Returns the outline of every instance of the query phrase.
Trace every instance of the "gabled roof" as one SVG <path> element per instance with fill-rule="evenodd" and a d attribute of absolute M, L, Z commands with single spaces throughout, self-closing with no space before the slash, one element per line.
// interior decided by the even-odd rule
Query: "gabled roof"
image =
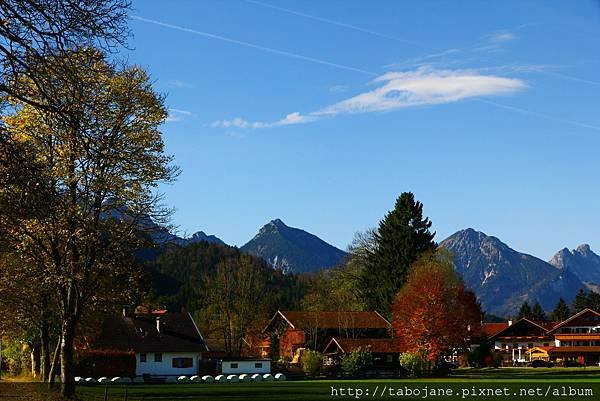
<path fill-rule="evenodd" d="M 333 337 L 323 351 L 324 354 L 333 353 L 337 350 L 341 351 L 341 353 L 349 353 L 356 349 L 361 348 L 366 349 L 374 353 L 399 353 L 405 350 L 401 348 L 399 339 L 385 338 L 387 339 L 375 338 L 377 339 L 369 338 L 354 339 L 338 338 Z"/>
<path fill-rule="evenodd" d="M 375 311 L 277 311 L 265 329 L 267 332 L 277 320 L 282 320 L 293 329 L 306 329 L 310 328 L 329 329 L 389 329 L 391 325 L 385 318 Z"/>
<path fill-rule="evenodd" d="M 558 328 L 565 326 L 566 326 L 574 320 L 586 314 L 590 313 L 600 317 L 600 313 L 597 312 L 589 308 L 586 308 L 560 323 L 554 326 L 550 331 L 551 333 L 555 332 Z"/>
<path fill-rule="evenodd" d="M 156 314 L 137 314 L 130 316 L 124 316 L 120 314 L 108 315 L 104 317 L 99 335 L 91 346 L 95 349 L 131 351 L 138 353 L 173 352 L 198 352 L 209 351 L 198 329 L 189 313 L 167 313 Z M 157 318 L 160 323 L 160 332 L 157 327 Z"/>
<path fill-rule="evenodd" d="M 556 323 L 547 321 L 534 321 L 526 318 L 522 318 L 516 322 L 511 325 L 508 325 L 504 328 L 489 337 L 490 339 L 500 337 L 504 335 L 509 334 L 509 332 L 517 330 L 521 326 L 525 325 L 529 325 L 532 329 L 537 330 L 542 334 L 547 335 L 549 329 Z M 518 336 L 523 336 L 521 335 L 515 335 Z M 534 336 L 537 334 L 533 334 Z"/>

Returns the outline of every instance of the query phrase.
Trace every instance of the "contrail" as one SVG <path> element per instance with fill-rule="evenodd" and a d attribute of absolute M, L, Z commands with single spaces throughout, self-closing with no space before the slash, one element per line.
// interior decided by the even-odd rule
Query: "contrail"
<path fill-rule="evenodd" d="M 359 68 L 332 62 L 282 50 L 263 46 L 239 40 L 218 35 L 188 28 L 159 21 L 133 15 L 131 18 L 137 20 L 177 30 L 194 34 L 208 38 L 238 45 L 288 57 L 336 68 L 359 73 L 371 76 L 378 76 L 379 74 Z"/>
<path fill-rule="evenodd" d="M 407 44 L 427 50 L 435 50 L 434 48 L 414 41 L 407 40 L 375 31 L 350 24 L 313 15 L 300 12 L 266 3 L 254 0 L 244 0 L 245 2 L 291 14 L 313 20 L 329 24 L 338 26 L 368 34 L 382 38 Z"/>
<path fill-rule="evenodd" d="M 581 78 L 568 75 L 554 72 L 546 71 L 542 71 L 544 74 L 552 76 L 569 80 L 588 84 L 593 85 L 600 86 L 600 82 Z"/>
<path fill-rule="evenodd" d="M 476 101 L 482 102 L 488 104 L 501 108 L 516 112 L 523 114 L 539 117 L 544 119 L 558 122 L 589 129 L 600 131 L 600 126 L 591 125 L 586 123 L 582 123 L 577 121 L 565 119 L 534 111 L 513 106 L 503 104 L 492 101 L 481 99 L 476 99 Z"/>

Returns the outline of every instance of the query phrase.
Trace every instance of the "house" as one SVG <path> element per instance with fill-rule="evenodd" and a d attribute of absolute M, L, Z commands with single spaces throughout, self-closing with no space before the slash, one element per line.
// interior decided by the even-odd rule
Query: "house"
<path fill-rule="evenodd" d="M 265 340 L 261 347 L 263 357 L 276 353 L 281 357 L 292 359 L 298 349 L 305 348 L 321 350 L 329 343 L 332 338 L 389 338 L 391 325 L 385 318 L 375 311 L 277 311 L 263 331 Z"/>
<path fill-rule="evenodd" d="M 370 351 L 372 353 L 374 361 L 373 366 L 375 368 L 399 367 L 399 356 L 403 351 L 397 339 L 389 338 L 361 338 L 357 339 L 341 338 L 334 337 L 328 343 L 323 352 L 326 357 L 326 364 L 331 365 L 339 365 L 344 356 L 359 348 Z"/>
<path fill-rule="evenodd" d="M 501 354 L 504 361 L 515 363 L 520 362 L 525 362 L 531 360 L 531 351 L 535 348 L 541 349 L 549 347 L 553 344 L 554 338 L 549 334 L 549 330 L 556 325 L 556 322 L 548 321 L 536 321 L 525 318 L 523 318 L 515 322 L 509 321 L 508 324 L 501 323 L 483 324 L 483 331 L 488 335 L 488 339 L 491 344 L 493 349 Z"/>
<path fill-rule="evenodd" d="M 168 376 L 193 375 L 198 373 L 203 354 L 209 350 L 190 313 L 173 313 L 165 311 L 156 311 L 151 313 L 129 315 L 125 313 L 106 316 L 103 321 L 100 332 L 96 339 L 91 346 L 92 350 L 116 351 L 130 353 L 135 360 L 135 371 L 130 373 L 135 376 L 142 376 L 146 375 L 163 377 Z"/>
<path fill-rule="evenodd" d="M 600 313 L 590 309 L 585 309 L 552 328 L 548 333 L 554 337 L 554 346 L 548 350 L 548 354 L 551 360 L 558 361 L 571 360 L 575 360 L 584 365 L 598 365 L 600 362 Z"/>
<path fill-rule="evenodd" d="M 251 374 L 258 373 L 262 374 L 271 372 L 271 361 L 268 359 L 249 359 L 239 358 L 225 359 L 219 361 L 217 372 L 223 374 Z"/>

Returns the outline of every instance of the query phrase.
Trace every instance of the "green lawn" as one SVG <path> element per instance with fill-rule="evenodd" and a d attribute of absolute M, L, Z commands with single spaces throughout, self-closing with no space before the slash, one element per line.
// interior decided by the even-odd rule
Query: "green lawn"
<path fill-rule="evenodd" d="M 108 386 L 108 400 L 116 401 L 125 399 L 125 390 L 129 401 L 174 400 L 305 400 L 366 399 L 402 400 L 406 399 L 451 400 L 469 399 L 474 400 L 551 400 L 600 399 L 600 368 L 558 368 L 544 369 L 522 368 L 504 368 L 500 369 L 459 369 L 451 377 L 435 379 L 357 380 L 329 380 L 247 383 L 146 385 Z M 78 396 L 82 401 L 103 400 L 105 388 L 100 386 L 78 388 Z M 405 396 L 408 389 L 413 391 L 413 396 Z M 414 395 L 416 389 L 420 390 L 418 396 Z"/>

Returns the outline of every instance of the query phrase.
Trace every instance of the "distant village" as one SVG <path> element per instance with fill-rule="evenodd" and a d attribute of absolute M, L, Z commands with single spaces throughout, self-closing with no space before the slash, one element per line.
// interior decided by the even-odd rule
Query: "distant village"
<path fill-rule="evenodd" d="M 302 368 L 302 360 L 308 351 L 319 351 L 322 357 L 319 375 L 343 378 L 342 360 L 359 349 L 371 353 L 373 362 L 360 373 L 364 376 L 383 377 L 407 376 L 400 363 L 400 356 L 404 351 L 401 341 L 393 336 L 392 324 L 376 311 L 277 311 L 258 336 L 245 338 L 242 355 L 235 357 L 227 353 L 222 346 L 222 339 L 204 337 L 189 314 L 157 310 L 150 313 L 130 313 L 124 308 L 123 313 L 107 316 L 98 337 L 86 347 L 82 347 L 81 361 L 77 369 L 78 380 L 120 377 L 140 382 L 186 381 L 209 377 L 219 379 L 234 375 L 259 375 L 268 378 L 276 374 L 291 379 L 305 378 L 309 372 Z M 438 363 L 438 367 L 456 368 L 474 362 L 468 360 L 466 355 L 479 347 L 488 346 L 491 352 L 483 361 L 484 366 L 561 366 L 568 367 L 600 365 L 600 313 L 586 308 L 561 322 L 531 320 L 527 318 L 499 323 L 482 323 L 484 338 L 472 338 L 469 350 L 446 348 L 444 357 Z M 277 360 L 272 359 L 271 355 L 279 355 Z M 309 344 L 319 344 L 317 349 Z"/>

